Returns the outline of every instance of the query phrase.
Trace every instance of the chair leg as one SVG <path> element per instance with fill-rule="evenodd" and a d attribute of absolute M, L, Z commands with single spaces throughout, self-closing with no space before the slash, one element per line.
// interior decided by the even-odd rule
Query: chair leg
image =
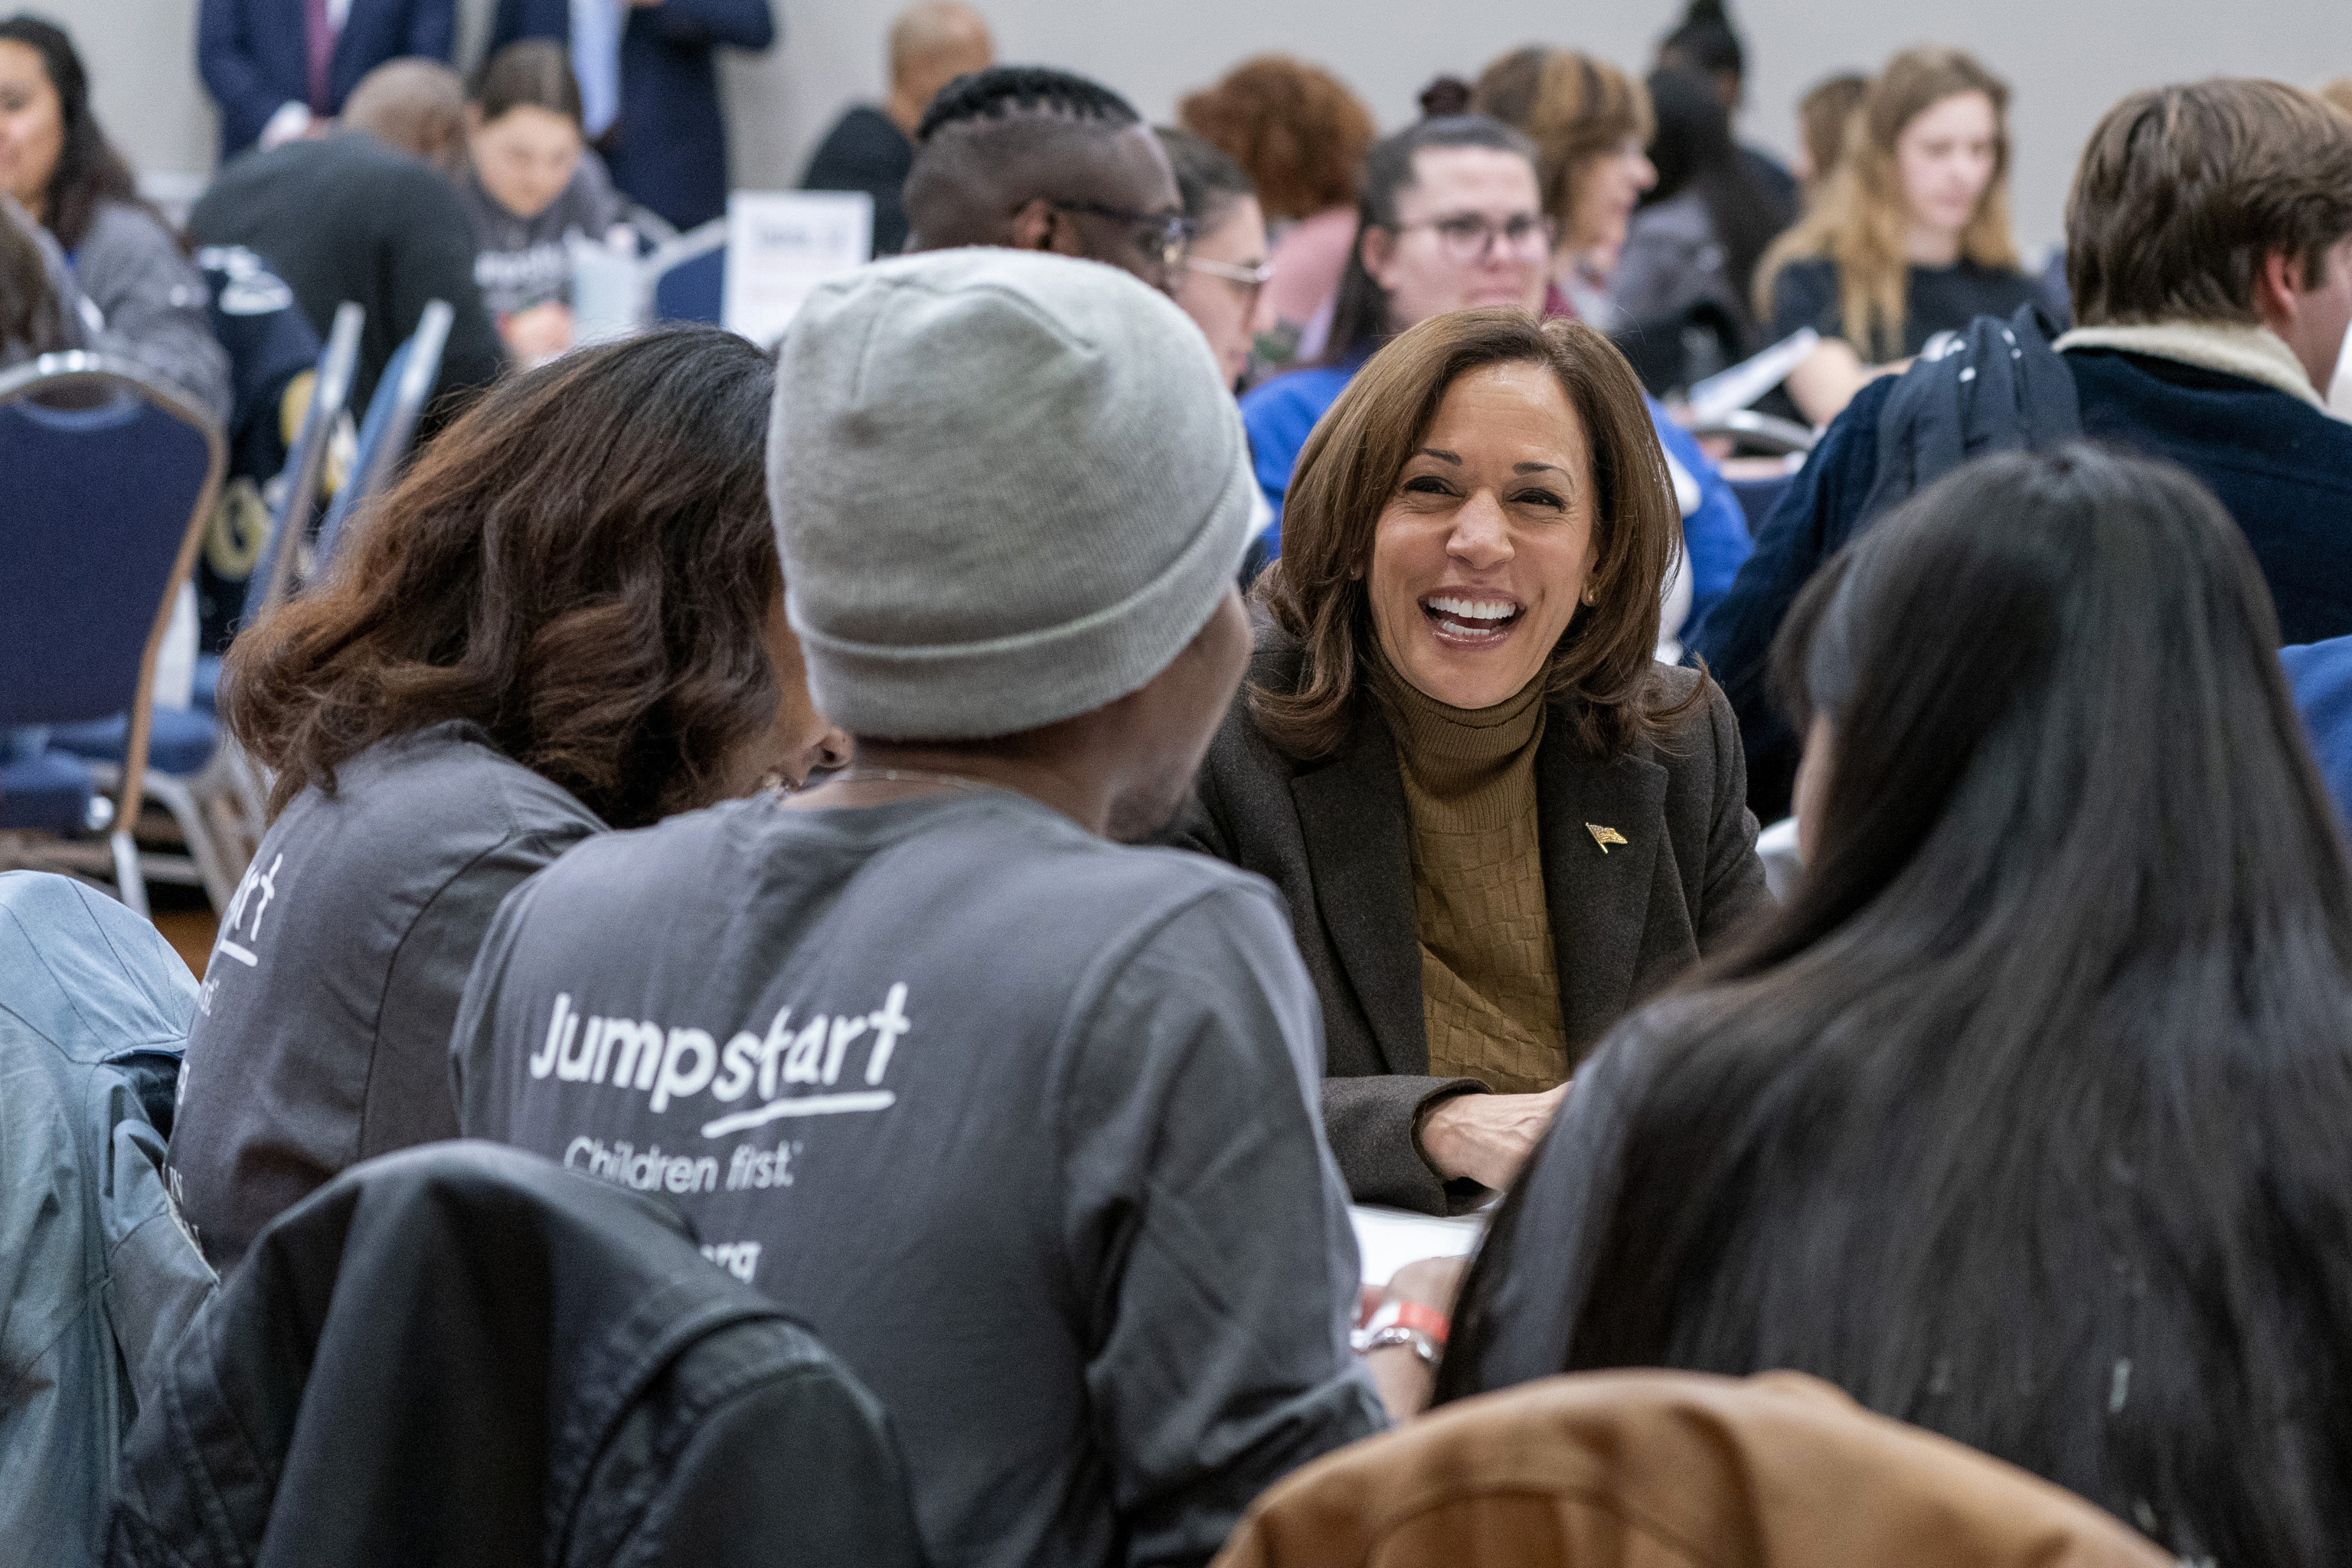
<path fill-rule="evenodd" d="M 145 783 L 148 795 L 164 806 L 180 828 L 215 913 L 225 911 L 235 892 L 235 879 L 228 874 L 213 824 L 208 820 L 202 803 L 185 780 L 151 771 Z"/>
<path fill-rule="evenodd" d="M 256 845 L 267 828 L 267 792 L 258 776 L 256 764 L 250 755 L 231 738 L 225 737 L 222 742 L 226 767 L 233 792 L 247 823 L 247 836 Z"/>
<path fill-rule="evenodd" d="M 151 915 L 145 883 L 132 834 L 126 829 L 119 829 L 109 837 L 112 855 L 117 897 L 134 913 L 145 919 Z"/>

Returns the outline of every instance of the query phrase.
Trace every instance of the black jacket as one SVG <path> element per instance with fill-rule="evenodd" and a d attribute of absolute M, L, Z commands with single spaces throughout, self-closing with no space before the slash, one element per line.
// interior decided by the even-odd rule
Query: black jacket
<path fill-rule="evenodd" d="M 763 1563 L 918 1564 L 922 1555 L 898 1447 L 872 1395 L 781 1309 L 702 1257 L 667 1205 L 497 1145 L 458 1142 L 406 1151 L 356 1166 L 278 1219 L 177 1343 L 160 1395 L 142 1412 L 128 1441 L 104 1551 L 110 1564 L 484 1567 Z"/>
<path fill-rule="evenodd" d="M 1430 1077 L 1412 876 L 1410 818 L 1391 736 L 1375 703 L 1365 698 L 1351 740 L 1335 758 L 1302 764 L 1273 748 L 1249 718 L 1244 695 L 1212 743 L 1192 807 L 1175 824 L 1171 839 L 1268 877 L 1286 899 L 1296 939 L 1318 992 L 1325 1029 L 1324 1114 L 1328 1136 L 1354 1199 L 1439 1213 L 1482 1194 L 1466 1182 L 1451 1194 L 1416 1149 L 1414 1120 L 1429 1099 L 1477 1085 Z M 1665 738 L 1604 763 L 1580 746 L 1566 703 L 1558 700 L 1536 755 L 1538 837 L 1565 1030 L 1572 1057 L 1589 1047 L 1635 1004 L 1665 984 L 1769 898 L 1745 800 L 1745 773 L 1732 710 L 1713 685 Z M 1300 654 L 1279 639 L 1260 648 L 1250 679 L 1276 689 L 1297 682 Z M 1680 700 L 1704 675 L 1661 667 L 1668 700 Z M 1592 828 L 1612 828 L 1626 842 L 1603 848 Z"/>
<path fill-rule="evenodd" d="M 247 153 L 224 167 L 189 216 L 189 234 L 203 247 L 242 246 L 257 254 L 289 288 L 323 341 L 340 302 L 357 301 L 366 311 L 350 401 L 358 419 L 397 345 L 415 331 L 427 300 L 444 299 L 454 308 L 428 429 L 451 417 L 460 394 L 486 386 L 502 369 L 506 355 L 475 282 L 476 241 L 472 222 L 453 185 L 436 170 L 363 132 L 350 132 Z"/>
<path fill-rule="evenodd" d="M 2208 487 L 2245 532 L 2274 599 L 2284 643 L 2305 643 L 2352 633 L 2352 426 L 2282 391 L 2256 382 L 2147 354 L 2105 350 L 2042 351 L 2024 310 L 2011 320 L 2021 358 L 1989 352 L 1923 364 L 1866 385 L 1832 425 L 1759 533 L 1755 552 L 1698 632 L 1694 647 L 1722 682 L 1739 716 L 1750 773 L 1749 801 L 1767 821 L 1787 815 L 1799 747 L 1768 691 L 1769 647 L 1799 593 L 1825 561 L 1884 514 L 1885 504 L 1982 451 L 2022 447 L 2039 450 L 2074 436 L 2179 465 Z M 1990 384 L 2007 362 L 2019 368 L 1990 395 L 1976 394 L 1958 415 L 1957 443 L 1944 409 L 1959 370 L 1981 365 Z M 2066 375 L 2073 397 L 2035 367 L 2047 359 Z M 1969 336 L 1980 344 L 2000 324 L 1979 320 Z"/>

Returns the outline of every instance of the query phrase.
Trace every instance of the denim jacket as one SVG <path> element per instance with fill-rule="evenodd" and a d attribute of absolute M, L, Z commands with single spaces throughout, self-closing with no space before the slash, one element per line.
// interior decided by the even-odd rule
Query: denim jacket
<path fill-rule="evenodd" d="M 181 1329 L 215 1288 L 214 1275 L 179 1224 L 163 1184 L 164 1136 L 150 1117 L 167 1117 L 183 1044 L 194 1013 L 197 987 L 187 969 L 152 926 L 102 893 L 60 875 L 0 873 L 0 1555 L 19 1563 L 86 1564 L 110 1497 L 121 1444 Z"/>

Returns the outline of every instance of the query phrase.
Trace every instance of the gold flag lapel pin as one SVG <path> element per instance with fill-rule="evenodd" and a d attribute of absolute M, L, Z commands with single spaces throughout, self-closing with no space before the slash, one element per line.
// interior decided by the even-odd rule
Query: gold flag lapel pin
<path fill-rule="evenodd" d="M 1623 847 L 1628 845 L 1628 840 L 1614 828 L 1587 822 L 1585 826 L 1602 853 L 1607 854 L 1612 845 Z"/>

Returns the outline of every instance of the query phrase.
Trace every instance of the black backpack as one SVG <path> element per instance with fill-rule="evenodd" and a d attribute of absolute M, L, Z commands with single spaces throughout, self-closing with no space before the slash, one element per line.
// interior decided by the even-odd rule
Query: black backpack
<path fill-rule="evenodd" d="M 173 1349 L 161 1387 L 128 1436 L 100 1562 L 166 1568 L 335 1564 L 340 1568 L 734 1568 L 770 1563 L 917 1568 L 923 1559 L 902 1458 L 877 1401 L 802 1325 L 704 1256 L 667 1205 L 509 1148 L 446 1142 L 358 1164 L 272 1222 Z"/>
<path fill-rule="evenodd" d="M 1858 535 L 1906 499 L 1971 458 L 1999 450 L 2045 450 L 2081 436 L 2081 418 L 2075 385 L 2063 359 L 2051 345 L 2061 329 L 2040 306 L 2028 303 L 2008 320 L 1978 316 L 1964 332 L 1940 334 L 1919 354 L 1917 365 L 1898 379 L 1880 412 L 1876 471 L 1854 532 Z"/>

